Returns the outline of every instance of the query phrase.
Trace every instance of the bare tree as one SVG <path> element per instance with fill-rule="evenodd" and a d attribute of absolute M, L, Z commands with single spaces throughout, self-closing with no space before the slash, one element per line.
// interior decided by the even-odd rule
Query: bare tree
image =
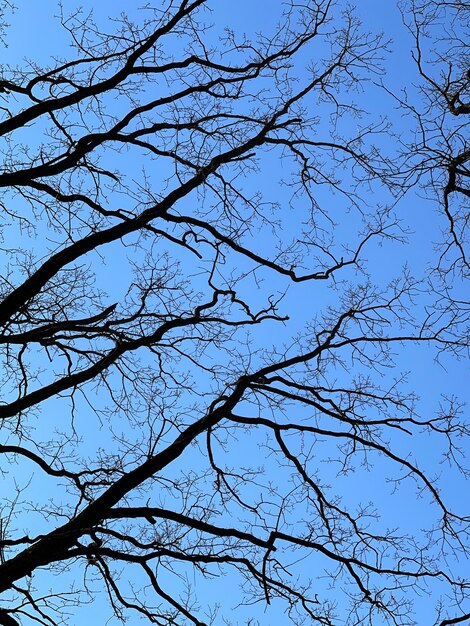
<path fill-rule="evenodd" d="M 419 402 L 394 365 L 395 351 L 422 350 L 432 360 L 431 348 L 459 355 L 467 346 L 458 320 L 428 309 L 422 283 L 398 266 L 390 284 L 375 284 L 368 256 L 406 239 L 392 208 L 395 185 L 407 185 L 383 143 L 391 131 L 387 121 L 361 109 L 361 94 L 375 88 L 387 42 L 363 30 L 354 13 L 325 0 L 287 4 L 275 32 L 251 37 L 222 28 L 206 0 L 170 0 L 142 10 L 140 24 L 123 15 L 110 32 L 81 11 L 60 18 L 73 46 L 70 56 L 54 59 L 46 68 L 34 62 L 1 67 L 2 221 L 4 256 L 1 289 L 2 428 L 1 467 L 10 493 L 1 510 L 0 625 L 84 623 L 88 604 L 107 598 L 102 624 L 139 619 L 160 625 L 256 623 L 256 605 L 277 607 L 284 623 L 423 624 L 412 602 L 428 592 L 435 601 L 433 622 L 441 626 L 469 621 L 468 585 L 457 564 L 467 557 L 469 517 L 449 504 L 421 451 L 428 445 L 442 452 L 454 472 L 467 476 L 460 446 L 469 433 L 455 397 L 436 413 L 419 415 Z M 444 208 L 451 224 L 449 245 L 465 265 L 464 218 L 449 207 L 452 193 L 464 195 L 465 147 L 445 162 Z M 454 115 L 465 107 L 466 77 L 449 78 L 444 88 L 427 74 L 417 53 L 422 75 Z M 410 507 L 409 519 L 393 520 L 394 501 Z M 392 185 L 390 204 L 374 196 Z M 219 580 L 230 586 L 231 598 L 224 597 Z"/>
<path fill-rule="evenodd" d="M 425 3 L 415 1 L 402 6 L 404 19 L 414 40 L 413 56 L 421 79 L 421 101 L 412 103 L 404 97 L 403 102 L 415 118 L 416 131 L 415 144 L 407 146 L 412 159 L 411 174 L 422 179 L 423 187 L 437 196 L 447 223 L 447 228 L 437 266 L 441 273 L 468 276 L 468 242 L 469 154 L 467 134 L 470 109 L 470 78 L 469 31 L 470 5 L 462 1 L 433 0 Z"/>

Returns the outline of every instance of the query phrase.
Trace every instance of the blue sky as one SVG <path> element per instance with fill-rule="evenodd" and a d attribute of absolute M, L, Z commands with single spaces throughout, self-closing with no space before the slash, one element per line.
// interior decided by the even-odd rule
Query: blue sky
<path fill-rule="evenodd" d="M 239 346 L 246 340 L 254 352 L 246 367 L 253 367 L 272 349 L 292 354 L 311 340 L 316 316 L 322 317 L 328 305 L 337 305 L 347 280 L 356 286 L 366 280 L 353 269 L 344 269 L 333 285 L 322 282 L 292 284 L 263 268 L 255 276 L 250 272 L 240 285 L 240 293 L 256 303 L 265 301 L 267 294 L 286 294 L 279 310 L 291 317 L 284 325 L 269 322 L 253 330 L 249 337 L 238 334 Z M 417 499 L 414 487 L 407 483 L 394 493 L 392 479 L 397 476 L 397 469 L 379 460 L 376 469 L 358 465 L 343 474 L 337 465 L 329 460 L 336 448 L 329 442 L 318 441 L 308 465 L 313 475 L 318 472 L 351 508 L 370 503 L 380 511 L 385 523 L 377 528 L 398 527 L 399 533 L 409 528 L 418 533 L 428 516 L 435 512 L 427 496 Z M 418 279 L 425 279 L 435 255 L 433 243 L 438 241 L 444 222 L 436 209 L 436 204 L 413 191 L 397 201 L 395 211 L 403 227 L 408 231 L 406 242 L 372 240 L 363 251 L 363 264 L 372 281 L 382 287 L 395 278 L 403 276 L 405 264 Z M 463 363 L 443 353 L 437 361 L 435 348 L 424 345 L 396 346 L 395 368 L 385 368 L 375 376 L 386 390 L 406 373 L 404 388 L 417 395 L 417 413 L 424 417 L 436 414 L 443 396 L 468 399 L 468 374 Z M 306 200 L 293 197 L 288 184 L 292 166 L 271 152 L 260 157 L 260 172 L 248 175 L 241 185 L 246 194 L 263 193 L 267 200 L 278 204 L 279 228 L 259 230 L 252 239 L 268 255 L 276 237 L 287 240 L 296 236 L 306 219 Z M 22 65 L 24 57 L 44 64 L 50 55 L 67 56 L 66 39 L 52 16 L 58 12 L 57 3 L 50 0 L 39 3 L 18 2 L 18 8 L 10 18 L 9 48 L 4 51 L 5 62 Z M 391 43 L 383 61 L 383 71 L 373 77 L 377 84 L 382 80 L 391 91 L 406 87 L 410 94 L 416 94 L 417 71 L 411 61 L 411 38 L 404 28 L 395 2 L 373 2 L 368 0 L 355 7 L 369 31 L 383 31 Z M 147 434 L 123 412 L 116 413 L 109 424 L 104 415 L 94 415 L 86 403 L 104 407 L 106 400 L 99 390 L 89 389 L 77 401 L 75 452 L 92 459 L 99 450 L 116 453 L 118 444 L 129 444 L 128 457 L 131 465 L 135 446 L 144 446 Z M 346 116 L 339 121 L 341 133 L 355 134 L 370 119 L 390 118 L 392 130 L 377 137 L 378 149 L 396 159 L 398 136 L 408 137 L 413 122 L 401 114 L 392 98 L 373 82 L 351 95 L 368 113 L 363 119 Z M 215 451 L 226 466 L 255 464 L 264 464 L 259 483 L 265 486 L 271 480 L 278 495 L 293 490 L 291 481 L 262 446 L 266 435 L 260 429 L 241 435 L 238 443 L 229 432 L 227 453 L 222 446 Z M 252 37 L 257 32 L 267 32 L 277 24 L 283 4 L 278 0 L 242 0 L 217 4 L 208 20 L 215 23 L 215 33 L 225 24 Z M 414 458 L 434 476 L 438 476 L 448 502 L 465 514 L 462 494 L 468 486 L 452 469 L 435 462 L 442 450 L 435 436 L 411 437 L 394 434 L 393 445 L 402 454 Z M 105 303 L 115 302 L 128 289 L 133 262 L 139 264 L 143 259 L 133 247 L 112 246 L 86 259 L 96 276 L 96 285 L 108 291 Z M 345 244 L 354 245 L 362 220 L 345 197 L 326 186 L 318 188 L 318 199 L 335 217 L 334 234 Z M 72 502 L 68 495 L 25 464 L 14 467 L 3 485 L 13 498 L 15 482 L 26 490 L 29 486 L 45 500 Z M 230 607 L 235 607 L 238 579 L 230 576 L 203 581 L 193 579 L 199 605 L 208 605 L 215 597 Z M 34 420 L 35 434 L 45 442 L 68 424 L 69 401 L 62 399 L 45 403 L 41 415 Z M 69 623 L 118 624 L 109 614 L 106 604 L 93 590 L 99 588 L 89 567 L 77 574 L 79 583 L 85 580 L 91 592 L 91 604 Z M 175 405 L 183 414 L 191 405 L 191 393 L 214 390 L 218 384 L 209 375 L 188 369 L 188 388 L 179 399 L 169 390 L 168 397 L 156 399 L 170 412 Z M 271 626 L 287 625 L 286 606 L 276 600 L 271 607 L 233 608 L 233 623 L 246 623 L 249 618 Z M 86 12 L 93 7 L 98 22 L 112 28 L 106 17 L 126 10 L 132 19 L 142 19 L 137 2 L 82 2 Z M 10 235 L 6 244 L 32 250 L 37 255 L 53 245 L 53 233 L 38 223 L 36 235 Z M 321 557 L 307 555 L 303 550 L 286 557 L 291 563 L 292 576 L 306 579 L 324 566 Z M 360 191 L 371 216 L 375 207 L 395 204 L 396 198 L 378 181 Z M 307 115 L 324 115 L 318 125 L 318 137 L 325 142 L 332 136 L 327 104 L 306 98 Z M 195 263 L 190 254 L 180 253 L 181 272 L 189 277 L 194 290 L 202 286 L 207 265 Z M 369 375 L 366 366 L 348 361 L 348 366 L 334 371 L 337 387 L 350 383 L 353 377 Z M 162 570 L 161 580 L 173 593 L 182 593 L 189 570 L 181 567 L 180 578 Z M 21 530 L 35 526 L 30 535 L 48 527 L 51 521 L 25 512 L 16 523 Z M 433 608 L 425 594 L 416 602 L 416 623 L 431 624 Z M 226 366 L 224 359 L 238 360 L 235 352 L 226 356 L 221 349 L 210 348 L 201 356 L 202 362 Z M 250 261 L 229 254 L 221 283 L 231 272 L 251 271 Z M 190 451 L 191 469 L 197 470 L 206 466 L 202 441 Z M 119 157 L 129 180 L 141 176 L 141 163 Z M 343 599 L 328 587 L 330 580 L 315 581 L 317 592 L 337 601 L 341 610 Z M 189 469 L 187 456 L 168 470 L 167 478 L 181 477 Z M 158 484 L 151 496 L 165 500 L 174 507 L 181 505 L 179 494 L 158 493 Z M 299 82 L 306 79 L 303 67 L 316 59 L 306 58 L 310 51 L 300 58 L 296 71 Z M 432 296 L 421 291 L 415 315 L 421 315 Z M 310 413 L 304 408 L 288 413 L 292 419 L 307 419 Z M 257 486 L 242 486 L 247 498 L 257 499 Z M 148 165 L 152 182 L 156 185 L 164 174 Z M 293 519 L 307 515 L 299 501 Z M 45 577 L 44 587 L 56 584 L 58 576 Z M 195 201 L 193 196 L 180 207 L 189 212 Z M 291 441 L 298 454 L 306 452 L 299 441 Z M 151 364 L 151 357 L 142 356 L 142 368 Z M 118 194 L 110 195 L 112 204 L 122 201 Z M 201 479 L 201 486 L 210 489 L 210 479 Z M 347 171 L 343 174 L 347 185 L 352 182 Z M 141 623 L 133 615 L 129 624 Z M 464 563 L 455 566 L 465 574 Z M 72 4 L 66 3 L 65 12 L 72 10 Z M 248 402 L 241 408 L 254 410 Z M 68 574 L 58 575 L 64 583 Z M 41 140 L 37 133 L 30 142 Z M 177 254 L 168 246 L 168 255 Z M 221 523 L 229 521 L 224 513 Z M 220 45 L 214 35 L 213 45 Z"/>

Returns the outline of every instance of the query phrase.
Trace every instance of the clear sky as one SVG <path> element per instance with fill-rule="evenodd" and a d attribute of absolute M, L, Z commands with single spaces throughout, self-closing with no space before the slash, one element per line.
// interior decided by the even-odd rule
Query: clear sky
<path fill-rule="evenodd" d="M 400 137 L 408 139 L 413 131 L 413 119 L 404 116 L 394 99 L 381 88 L 381 82 L 392 92 L 403 89 L 419 98 L 416 86 L 419 78 L 411 57 L 412 41 L 394 0 L 353 2 L 366 30 L 383 33 L 390 41 L 389 52 L 384 52 L 383 68 L 350 96 L 367 112 L 363 118 L 344 115 L 333 130 L 325 103 L 306 97 L 306 116 L 320 116 L 317 139 L 329 142 L 337 131 L 348 137 L 372 120 L 384 130 L 388 119 L 391 127 L 374 137 L 379 151 L 398 161 Z M 361 200 L 372 221 L 376 207 L 393 206 L 400 223 L 394 233 L 407 232 L 405 241 L 371 239 L 362 252 L 363 266 L 371 281 L 383 288 L 391 279 L 403 277 L 405 265 L 418 280 L 425 280 L 436 255 L 434 243 L 439 241 L 446 224 L 432 199 L 427 199 L 421 189 L 410 190 L 404 197 L 388 192 L 380 181 L 361 187 Z M 345 269 L 332 285 L 325 282 L 292 284 L 264 269 L 243 279 L 239 290 L 254 303 L 261 302 L 270 294 L 286 293 L 280 311 L 291 318 L 284 325 L 268 322 L 250 336 L 253 358 L 250 367 L 261 362 L 263 350 L 277 349 L 291 354 L 314 338 L 315 318 L 323 315 L 329 305 L 336 305 L 343 292 L 343 280 L 357 286 L 366 279 L 354 269 Z M 378 459 L 378 470 L 358 462 L 349 472 L 342 474 L 338 465 L 330 461 L 337 445 L 319 440 L 309 463 L 313 474 L 317 471 L 351 509 L 371 503 L 386 521 L 381 528 L 419 531 L 429 514 L 435 513 L 427 495 L 417 499 L 415 487 L 408 483 L 395 492 L 393 478 L 397 478 L 397 467 Z M 408 345 L 394 348 L 396 366 L 372 374 L 388 390 L 404 375 L 404 388 L 416 394 L 416 413 L 426 418 L 437 412 L 445 397 L 457 396 L 468 401 L 468 368 L 448 354 L 437 355 L 435 347 Z M 54 17 L 59 11 L 56 1 L 30 2 L 19 0 L 13 14 L 9 16 L 8 48 L 4 52 L 4 63 L 23 65 L 27 59 L 46 65 L 50 56 L 70 56 L 67 39 Z M 307 220 L 305 198 L 294 198 L 288 184 L 291 167 L 272 152 L 260 157 L 260 171 L 247 176 L 241 186 L 248 195 L 261 192 L 267 201 L 277 204 L 279 227 L 259 229 L 252 241 L 268 255 L 276 237 L 286 241 L 296 236 Z M 210 3 L 214 12 L 206 20 L 214 23 L 214 34 L 209 37 L 213 46 L 222 46 L 215 34 L 228 26 L 251 37 L 260 32 L 266 34 L 277 25 L 283 4 L 280 0 L 230 0 Z M 111 429 L 120 442 L 129 440 L 129 464 L 133 455 L 132 444 L 139 440 L 138 428 L 132 428 L 124 414 L 115 415 L 113 425 L 101 424 L 86 406 L 88 401 L 104 405 L 104 398 L 91 389 L 85 398 L 77 399 L 79 441 L 76 452 L 91 458 L 99 451 L 116 452 L 116 441 L 111 443 Z M 397 434 L 392 442 L 397 451 L 437 476 L 447 502 L 463 514 L 468 505 L 462 495 L 469 486 L 449 466 L 435 462 L 442 451 L 435 437 Z M 259 430 L 235 440 L 228 432 L 228 451 L 216 450 L 222 462 L 229 467 L 263 463 L 263 485 L 268 475 L 278 493 L 288 493 L 292 486 L 270 455 L 261 449 L 266 435 Z M 133 258 L 134 248 L 114 245 L 86 259 L 97 278 L 97 285 L 109 292 L 104 301 L 109 304 L 120 298 L 128 289 L 133 262 L 140 263 L 142 258 Z M 335 216 L 332 231 L 339 243 L 336 250 L 340 255 L 341 245 L 355 246 L 362 226 L 360 214 L 345 197 L 325 185 L 317 189 L 320 202 Z M 28 463 L 16 465 L 3 482 L 7 500 L 13 497 L 14 485 L 29 486 L 46 501 L 68 501 L 67 494 L 37 474 Z M 230 607 L 236 605 L 238 578 L 231 576 L 200 581 L 192 580 L 198 591 L 198 604 L 206 606 L 215 598 Z M 252 605 L 233 612 L 233 623 L 281 626 L 288 624 L 285 605 L 276 600 L 271 606 Z M 79 583 L 85 580 L 91 591 L 90 603 L 70 624 L 118 624 L 116 619 L 108 615 L 106 603 L 93 593 L 99 586 L 90 567 L 79 574 Z M 97 22 L 110 29 L 114 26 L 106 19 L 125 10 L 136 23 L 141 19 L 140 2 L 116 0 L 80 1 L 86 12 L 93 9 Z M 39 255 L 54 246 L 53 232 L 38 223 L 36 236 L 17 233 L 2 243 L 4 247 L 21 247 Z M 46 403 L 47 421 L 37 419 L 36 434 L 44 441 L 53 438 L 69 408 L 66 398 Z M 308 558 L 304 551 L 292 554 L 290 570 L 293 577 L 311 578 L 324 566 L 320 557 Z M 191 371 L 188 388 L 179 399 L 170 392 L 162 402 L 182 407 L 189 402 L 189 391 L 208 391 L 214 383 L 209 376 Z M 337 386 L 350 384 L 353 378 L 370 374 L 362 364 L 351 361 L 349 369 L 338 369 L 334 374 Z M 20 532 L 41 532 L 51 521 L 29 513 L 16 522 Z M 433 607 L 425 593 L 416 599 L 416 623 L 425 625 L 432 624 Z M 326 54 L 326 50 L 308 50 L 299 60 L 295 71 L 299 84 L 307 77 L 305 67 L 318 61 L 312 54 Z M 192 257 L 181 253 L 181 271 L 191 274 L 191 284 L 197 289 L 204 267 L 192 266 Z M 180 594 L 188 571 L 182 566 L 180 579 L 162 570 L 162 584 Z M 141 177 L 141 163 L 118 156 L 129 181 Z M 224 273 L 249 271 L 251 263 L 230 254 Z M 343 600 L 324 578 L 314 583 L 319 594 L 326 594 L 341 607 Z M 410 307 L 411 316 L 422 315 L 433 297 L 421 287 L 415 310 Z M 195 472 L 204 466 L 203 444 L 189 453 Z M 188 456 L 168 470 L 168 480 L 188 470 Z M 222 358 L 222 352 L 208 349 L 203 358 L 212 361 Z M 156 185 L 164 174 L 149 166 L 151 183 Z M 257 486 L 241 486 L 246 497 L 256 499 Z M 307 418 L 309 412 L 304 408 L 295 413 L 295 420 Z M 162 496 L 174 507 L 178 506 L 179 497 Z M 347 185 L 354 184 L 347 169 L 342 174 Z M 291 446 L 300 454 L 306 452 L 297 440 Z M 64 2 L 64 12 L 72 12 L 74 2 Z M 137 625 L 141 621 L 131 614 L 128 624 Z M 297 516 L 307 515 L 300 500 Z M 178 42 L 172 42 L 173 54 L 178 55 Z M 110 195 L 112 203 L 120 201 L 119 194 Z M 465 573 L 465 561 L 455 567 Z M 55 586 L 58 576 L 51 576 L 50 584 Z M 182 208 L 189 211 L 193 197 Z M 150 364 L 149 357 L 143 357 L 143 365 Z M 457 293 L 464 294 L 457 280 Z"/>

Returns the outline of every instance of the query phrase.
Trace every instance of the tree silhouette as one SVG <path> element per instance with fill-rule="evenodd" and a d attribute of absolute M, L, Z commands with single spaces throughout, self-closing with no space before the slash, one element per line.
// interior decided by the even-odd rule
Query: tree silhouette
<path fill-rule="evenodd" d="M 425 97 L 423 111 L 404 94 L 392 94 L 421 130 L 420 141 L 399 140 L 392 121 L 364 105 L 388 91 L 381 67 L 388 43 L 382 36 L 367 33 L 353 11 L 324 0 L 273 4 L 280 21 L 270 34 L 245 35 L 223 27 L 220 7 L 203 0 L 168 0 L 102 26 L 88 13 L 60 14 L 60 25 L 73 46 L 45 66 L 33 61 L 1 66 L 2 218 L 3 264 L 0 307 L 2 376 L 0 460 L 8 495 L 1 508 L 0 624 L 75 624 L 88 620 L 89 603 L 99 603 L 99 623 L 212 624 L 261 623 L 265 607 L 275 607 L 281 623 L 424 624 L 413 602 L 428 592 L 433 598 L 431 619 L 441 626 L 469 620 L 468 587 L 460 566 L 467 555 L 469 518 L 450 502 L 437 474 L 437 454 L 442 454 L 454 476 L 467 477 L 462 452 L 468 432 L 459 398 L 448 398 L 439 411 L 425 410 L 395 361 L 422 353 L 420 367 L 429 367 L 436 353 L 455 360 L 466 352 L 466 307 L 453 280 L 468 268 L 465 203 L 450 199 L 468 197 L 468 145 L 462 145 L 469 83 L 463 59 L 443 81 L 426 70 L 422 44 L 445 4 L 459 55 L 463 44 L 458 26 L 469 6 L 459 2 L 404 7 Z M 447 237 L 434 258 L 434 272 L 423 281 L 398 262 L 388 278 L 393 251 L 406 249 L 407 232 L 395 200 L 430 179 L 448 223 Z M 447 130 L 447 115 L 463 121 L 457 132 Z"/>

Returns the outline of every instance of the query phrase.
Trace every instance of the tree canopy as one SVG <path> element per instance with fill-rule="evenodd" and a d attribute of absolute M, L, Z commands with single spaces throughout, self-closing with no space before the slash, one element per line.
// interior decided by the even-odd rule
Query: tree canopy
<path fill-rule="evenodd" d="M 0 358 L 0 467 L 4 485 L 0 516 L 0 624 L 188 624 L 451 625 L 470 621 L 468 563 L 470 517 L 468 510 L 468 423 L 464 414 L 469 308 L 467 299 L 469 164 L 467 121 L 470 111 L 469 4 L 460 0 L 410 0 L 384 7 L 386 27 L 377 22 L 378 11 L 326 0 L 219 3 L 208 0 L 159 0 L 149 5 L 85 2 L 81 9 L 57 3 L 55 19 L 42 6 L 26 25 L 26 7 L 0 3 L 1 40 L 11 45 L 0 68 L 1 203 Z M 34 33 L 17 46 L 21 31 Z"/>

